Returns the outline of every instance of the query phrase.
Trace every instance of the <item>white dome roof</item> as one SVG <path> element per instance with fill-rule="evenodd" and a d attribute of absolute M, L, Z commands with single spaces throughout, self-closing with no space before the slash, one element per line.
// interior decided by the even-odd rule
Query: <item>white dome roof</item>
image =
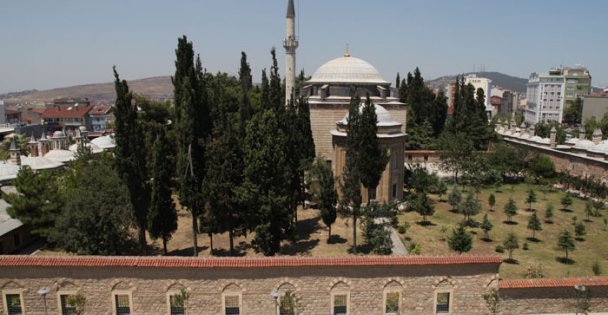
<path fill-rule="evenodd" d="M 49 169 L 60 167 L 64 164 L 51 160 L 44 157 L 37 156 L 35 157 L 21 157 L 21 164 L 24 166 L 29 166 L 32 170 L 36 170 Z"/>
<path fill-rule="evenodd" d="M 579 139 L 575 137 L 574 137 L 572 138 L 571 138 L 565 141 L 567 142 L 564 143 L 573 145 L 576 144 L 579 140 Z"/>
<path fill-rule="evenodd" d="M 5 161 L 1 162 L 0 163 L 0 181 L 15 179 L 20 169 L 20 166 L 8 163 Z"/>
<path fill-rule="evenodd" d="M 608 153 L 608 143 L 604 141 L 602 141 L 602 142 L 589 149 L 590 152 L 597 153 Z"/>
<path fill-rule="evenodd" d="M 66 137 L 65 133 L 62 131 L 55 131 L 52 136 L 54 138 L 59 138 Z"/>
<path fill-rule="evenodd" d="M 348 83 L 371 84 L 387 84 L 388 82 L 383 79 L 377 69 L 366 61 L 356 58 L 348 56 L 344 56 L 330 61 L 319 67 L 308 82 L 313 83 Z"/>
<path fill-rule="evenodd" d="M 574 146 L 574 148 L 583 150 L 587 150 L 593 148 L 595 145 L 592 141 L 585 139 L 577 142 L 576 143 Z"/>
<path fill-rule="evenodd" d="M 103 150 L 110 149 L 114 148 L 116 145 L 114 140 L 112 136 L 108 135 L 104 136 L 102 136 L 94 139 L 90 141 L 90 143 L 95 145 L 99 148 Z"/>
<path fill-rule="evenodd" d="M 375 105 L 375 111 L 377 118 L 377 126 L 381 127 L 400 126 L 402 125 L 393 119 L 390 113 L 383 107 L 379 105 Z M 343 119 L 336 123 L 343 125 L 348 125 L 348 112 Z M 359 112 L 361 113 L 365 104 L 361 104 L 359 108 Z"/>
<path fill-rule="evenodd" d="M 55 149 L 57 150 L 52 150 L 47 153 L 43 157 L 56 162 L 62 163 L 74 160 L 75 158 L 75 152 L 74 152 L 67 150 L 59 150 Z"/>
<path fill-rule="evenodd" d="M 85 147 L 86 147 L 90 149 L 92 153 L 98 153 L 104 151 L 96 145 L 92 143 L 85 143 Z M 78 144 L 76 143 L 74 144 L 72 144 L 69 148 L 69 150 L 73 152 L 77 152 L 78 150 Z"/>

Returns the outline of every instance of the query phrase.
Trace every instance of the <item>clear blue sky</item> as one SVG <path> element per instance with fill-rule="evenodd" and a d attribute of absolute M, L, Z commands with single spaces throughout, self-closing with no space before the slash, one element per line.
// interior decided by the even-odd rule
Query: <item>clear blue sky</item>
<path fill-rule="evenodd" d="M 364 59 L 377 67 L 386 80 L 393 82 L 397 72 L 405 73 L 419 66 L 425 79 L 481 69 L 525 77 L 534 71 L 547 71 L 551 66 L 582 64 L 590 68 L 594 85 L 608 86 L 608 0 L 508 0 L 377 0 L 296 0 L 300 42 L 297 58 L 298 66 L 310 74 L 326 61 L 341 56 L 349 43 L 352 56 Z M 247 53 L 254 72 L 254 81 L 259 82 L 261 69 L 270 66 L 270 47 L 277 46 L 280 68 L 284 67 L 282 41 L 285 31 L 285 15 L 287 0 L 194 0 L 190 1 L 122 0 L 55 0 L 51 1 L 15 0 L 1 0 L 0 5 L 0 93 L 34 88 L 43 89 L 112 80 L 112 65 L 117 65 L 122 78 L 131 79 L 172 74 L 177 38 L 184 33 L 192 41 L 206 68 L 214 73 L 219 70 L 237 74 L 241 50 Z"/>

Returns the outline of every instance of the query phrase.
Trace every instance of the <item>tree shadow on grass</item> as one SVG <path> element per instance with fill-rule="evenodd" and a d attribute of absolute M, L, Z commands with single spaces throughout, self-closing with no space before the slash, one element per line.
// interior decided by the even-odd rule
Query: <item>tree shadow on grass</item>
<path fill-rule="evenodd" d="M 490 238 L 486 238 L 485 237 L 481 238 L 481 240 L 487 243 L 493 242 L 494 241 Z"/>
<path fill-rule="evenodd" d="M 534 243 L 540 243 L 541 241 L 541 240 L 535 237 L 527 237 L 526 240 Z"/>
<path fill-rule="evenodd" d="M 291 242 L 281 247 L 281 254 L 286 255 L 303 255 L 307 256 L 311 254 L 311 250 L 320 244 L 318 239 L 310 239 L 308 240 L 302 240 L 294 242 Z"/>
<path fill-rule="evenodd" d="M 419 221 L 415 223 L 417 224 L 424 227 L 429 226 L 435 226 L 437 225 L 432 222 L 428 220 L 426 221 Z"/>
<path fill-rule="evenodd" d="M 561 263 L 564 264 L 571 265 L 575 263 L 575 261 L 574 260 L 570 258 L 560 257 L 556 257 L 556 261 Z"/>
<path fill-rule="evenodd" d="M 506 221 L 501 222 L 507 225 L 518 225 L 518 222 L 514 221 L 510 221 L 506 220 Z"/>
<path fill-rule="evenodd" d="M 302 220 L 298 220 L 297 225 L 297 240 L 305 240 L 310 239 L 311 235 L 312 234 L 318 231 L 321 227 L 319 223 L 321 219 L 320 217 L 315 217 L 311 218 Z"/>
<path fill-rule="evenodd" d="M 575 237 L 575 240 L 580 242 L 584 242 L 586 239 L 582 237 Z"/>
<path fill-rule="evenodd" d="M 560 208 L 560 211 L 570 213 L 574 212 L 573 211 L 573 210 L 566 208 Z"/>
<path fill-rule="evenodd" d="M 373 248 L 371 245 L 367 244 L 362 244 L 357 246 L 357 254 L 361 254 L 366 255 L 370 254 Z M 350 248 L 349 246 L 348 253 L 350 254 L 354 254 L 352 246 Z"/>
<path fill-rule="evenodd" d="M 512 259 L 507 258 L 502 261 L 509 264 L 514 264 L 518 265 L 519 263 L 519 261 L 515 259 L 511 258 Z"/>
<path fill-rule="evenodd" d="M 213 250 L 213 256 L 224 257 L 242 257 L 246 255 L 245 251 L 243 251 L 237 250 L 237 247 L 235 245 L 235 249 L 233 253 L 230 252 L 230 250 L 222 248 Z"/>
<path fill-rule="evenodd" d="M 168 252 L 167 256 L 193 256 L 193 250 L 192 246 L 187 248 L 170 251 Z M 201 252 L 206 250 L 210 248 L 207 246 L 199 246 L 198 249 L 198 253 L 202 253 Z"/>
<path fill-rule="evenodd" d="M 347 240 L 346 239 L 341 237 L 341 236 L 336 234 L 332 234 L 330 238 L 328 240 L 327 238 L 327 243 L 330 244 L 343 244 L 347 242 Z"/>

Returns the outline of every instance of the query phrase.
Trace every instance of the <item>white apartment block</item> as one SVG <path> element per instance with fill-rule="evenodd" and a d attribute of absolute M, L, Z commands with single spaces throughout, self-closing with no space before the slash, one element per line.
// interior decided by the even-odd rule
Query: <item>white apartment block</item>
<path fill-rule="evenodd" d="M 465 85 L 469 84 L 473 85 L 476 92 L 480 87 L 483 91 L 485 96 L 485 103 L 486 111 L 488 114 L 488 119 L 491 118 L 492 108 L 490 101 L 491 95 L 492 80 L 487 78 L 479 77 L 475 74 L 471 74 L 466 76 L 465 77 Z"/>
<path fill-rule="evenodd" d="M 561 122 L 564 105 L 564 99 L 565 85 L 564 77 L 560 71 L 551 71 L 547 74 L 542 74 L 532 73 L 529 78 L 527 89 L 527 104 L 524 114 L 525 122 L 535 124 L 541 122 L 545 122 L 554 121 Z"/>

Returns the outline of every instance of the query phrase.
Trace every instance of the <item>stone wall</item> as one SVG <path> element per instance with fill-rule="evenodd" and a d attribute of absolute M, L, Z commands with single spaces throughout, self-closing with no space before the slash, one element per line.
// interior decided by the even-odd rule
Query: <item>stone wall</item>
<path fill-rule="evenodd" d="M 500 260 L 494 258 L 468 263 L 467 256 L 431 258 L 430 264 L 424 257 L 400 258 L 405 264 L 384 264 L 383 261 L 397 261 L 392 258 L 334 258 L 329 265 L 292 267 L 282 266 L 285 261 L 310 261 L 316 258 L 269 259 L 270 265 L 262 267 L 189 267 L 191 260 L 180 260 L 182 267 L 170 263 L 164 264 L 164 258 L 152 258 L 159 261 L 156 267 L 128 267 L 130 258 L 125 258 L 119 267 L 103 260 L 94 266 L 86 266 L 75 258 L 72 264 L 69 259 L 60 267 L 53 263 L 41 264 L 26 257 L 17 267 L 15 261 L 4 265 L 0 255 L 0 289 L 4 295 L 8 292 L 21 292 L 26 315 L 44 314 L 44 300 L 36 293 L 41 286 L 51 288 L 45 299 L 50 314 L 59 314 L 59 296 L 61 292 L 73 294 L 78 293 L 86 297 L 86 314 L 113 314 L 113 291 L 131 295 L 132 314 L 169 314 L 168 293 L 185 289 L 189 291 L 188 314 L 222 314 L 222 296 L 228 292 L 241 296 L 241 314 L 276 314 L 275 301 L 271 294 L 275 290 L 281 291 L 288 288 L 294 291 L 300 300 L 298 314 L 305 315 L 331 314 L 331 294 L 339 292 L 348 294 L 350 315 L 383 314 L 385 291 L 399 292 L 402 314 L 435 314 L 435 298 L 437 292 L 451 292 L 451 314 L 485 314 L 486 310 L 482 294 L 497 286 L 496 276 Z M 359 261 L 375 261 L 374 265 L 357 265 Z M 245 263 L 251 260 L 241 258 Z"/>

